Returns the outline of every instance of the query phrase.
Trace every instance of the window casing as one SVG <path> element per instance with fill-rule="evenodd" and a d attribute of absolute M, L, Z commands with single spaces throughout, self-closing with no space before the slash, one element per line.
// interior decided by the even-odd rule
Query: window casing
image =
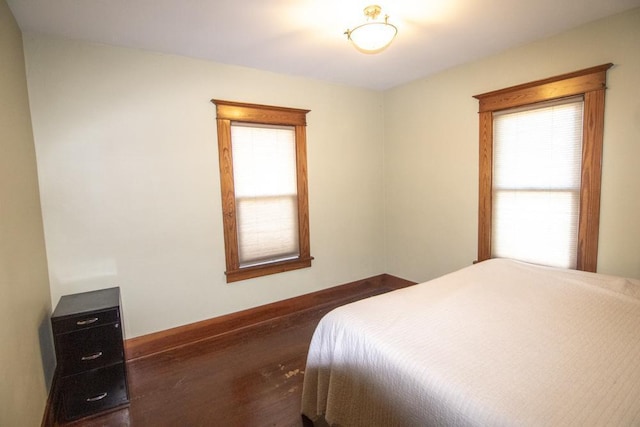
<path fill-rule="evenodd" d="M 579 197 L 579 212 L 577 228 L 577 245 L 575 269 L 596 272 L 598 244 L 602 147 L 604 119 L 604 101 L 606 85 L 606 72 L 613 64 L 605 64 L 599 66 L 551 78 L 474 96 L 479 102 L 479 200 L 478 223 L 478 262 L 491 258 L 493 252 L 492 247 L 494 201 L 494 116 L 504 110 L 520 107 L 535 106 L 540 103 L 577 96 L 584 99 L 582 127 L 582 144 Z"/>
<path fill-rule="evenodd" d="M 219 156 L 227 283 L 311 266 L 309 230 L 306 148 L 306 110 L 241 103 L 218 100 L 211 100 L 216 106 Z"/>

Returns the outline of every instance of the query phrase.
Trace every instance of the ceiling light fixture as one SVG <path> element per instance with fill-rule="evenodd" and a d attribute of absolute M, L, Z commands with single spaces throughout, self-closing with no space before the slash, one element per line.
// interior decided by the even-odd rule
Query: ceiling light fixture
<path fill-rule="evenodd" d="M 390 45 L 397 33 L 397 28 L 388 22 L 388 15 L 385 16 L 383 21 L 377 19 L 381 12 L 381 7 L 377 5 L 371 5 L 364 8 L 364 13 L 367 19 L 367 22 L 356 27 L 351 30 L 347 29 L 344 33 L 353 44 L 356 49 L 363 53 L 370 54 L 375 54 L 380 52 Z"/>

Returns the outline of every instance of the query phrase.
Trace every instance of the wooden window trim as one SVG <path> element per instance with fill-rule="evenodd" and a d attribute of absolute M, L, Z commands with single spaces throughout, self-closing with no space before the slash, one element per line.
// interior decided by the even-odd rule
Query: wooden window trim
<path fill-rule="evenodd" d="M 606 85 L 606 71 L 614 65 L 609 63 L 582 70 L 474 96 L 479 102 L 479 199 L 478 222 L 478 262 L 491 258 L 493 142 L 493 112 L 582 94 L 584 99 L 583 142 L 577 260 L 577 270 L 596 272 L 597 260 L 599 227 L 604 115 L 604 105 Z"/>
<path fill-rule="evenodd" d="M 313 259 L 310 254 L 310 244 L 308 202 L 308 186 L 306 152 L 306 115 L 310 110 L 242 103 L 213 99 L 210 101 L 216 105 L 216 113 L 221 189 L 226 266 L 225 274 L 228 283 L 302 268 L 310 267 Z M 231 122 L 291 126 L 295 127 L 297 178 L 299 257 L 289 260 L 273 262 L 255 266 L 240 267 L 239 258 L 232 152 L 231 143 Z"/>

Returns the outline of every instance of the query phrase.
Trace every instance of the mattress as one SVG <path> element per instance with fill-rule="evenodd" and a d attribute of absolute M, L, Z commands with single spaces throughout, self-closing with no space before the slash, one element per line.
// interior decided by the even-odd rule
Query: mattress
<path fill-rule="evenodd" d="M 463 269 L 434 280 L 340 307 L 327 314 L 320 322 L 312 338 L 305 373 L 302 401 L 302 414 L 319 424 L 324 423 L 335 426 L 554 426 L 640 425 L 640 280 L 539 266 L 505 259 L 493 259 Z"/>

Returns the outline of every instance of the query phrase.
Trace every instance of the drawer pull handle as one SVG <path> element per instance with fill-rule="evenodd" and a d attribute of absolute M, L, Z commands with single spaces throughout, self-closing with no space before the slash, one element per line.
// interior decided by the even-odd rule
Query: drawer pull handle
<path fill-rule="evenodd" d="M 81 357 L 82 362 L 83 361 L 87 361 L 94 360 L 102 356 L 104 354 L 100 351 L 98 352 L 88 356 L 85 356 Z"/>
<path fill-rule="evenodd" d="M 94 323 L 100 319 L 96 317 L 88 319 L 77 321 L 76 324 L 80 326 Z"/>
<path fill-rule="evenodd" d="M 86 401 L 89 402 L 93 402 L 101 400 L 105 398 L 108 394 L 109 393 L 105 392 L 101 394 L 94 397 L 87 398 Z"/>

